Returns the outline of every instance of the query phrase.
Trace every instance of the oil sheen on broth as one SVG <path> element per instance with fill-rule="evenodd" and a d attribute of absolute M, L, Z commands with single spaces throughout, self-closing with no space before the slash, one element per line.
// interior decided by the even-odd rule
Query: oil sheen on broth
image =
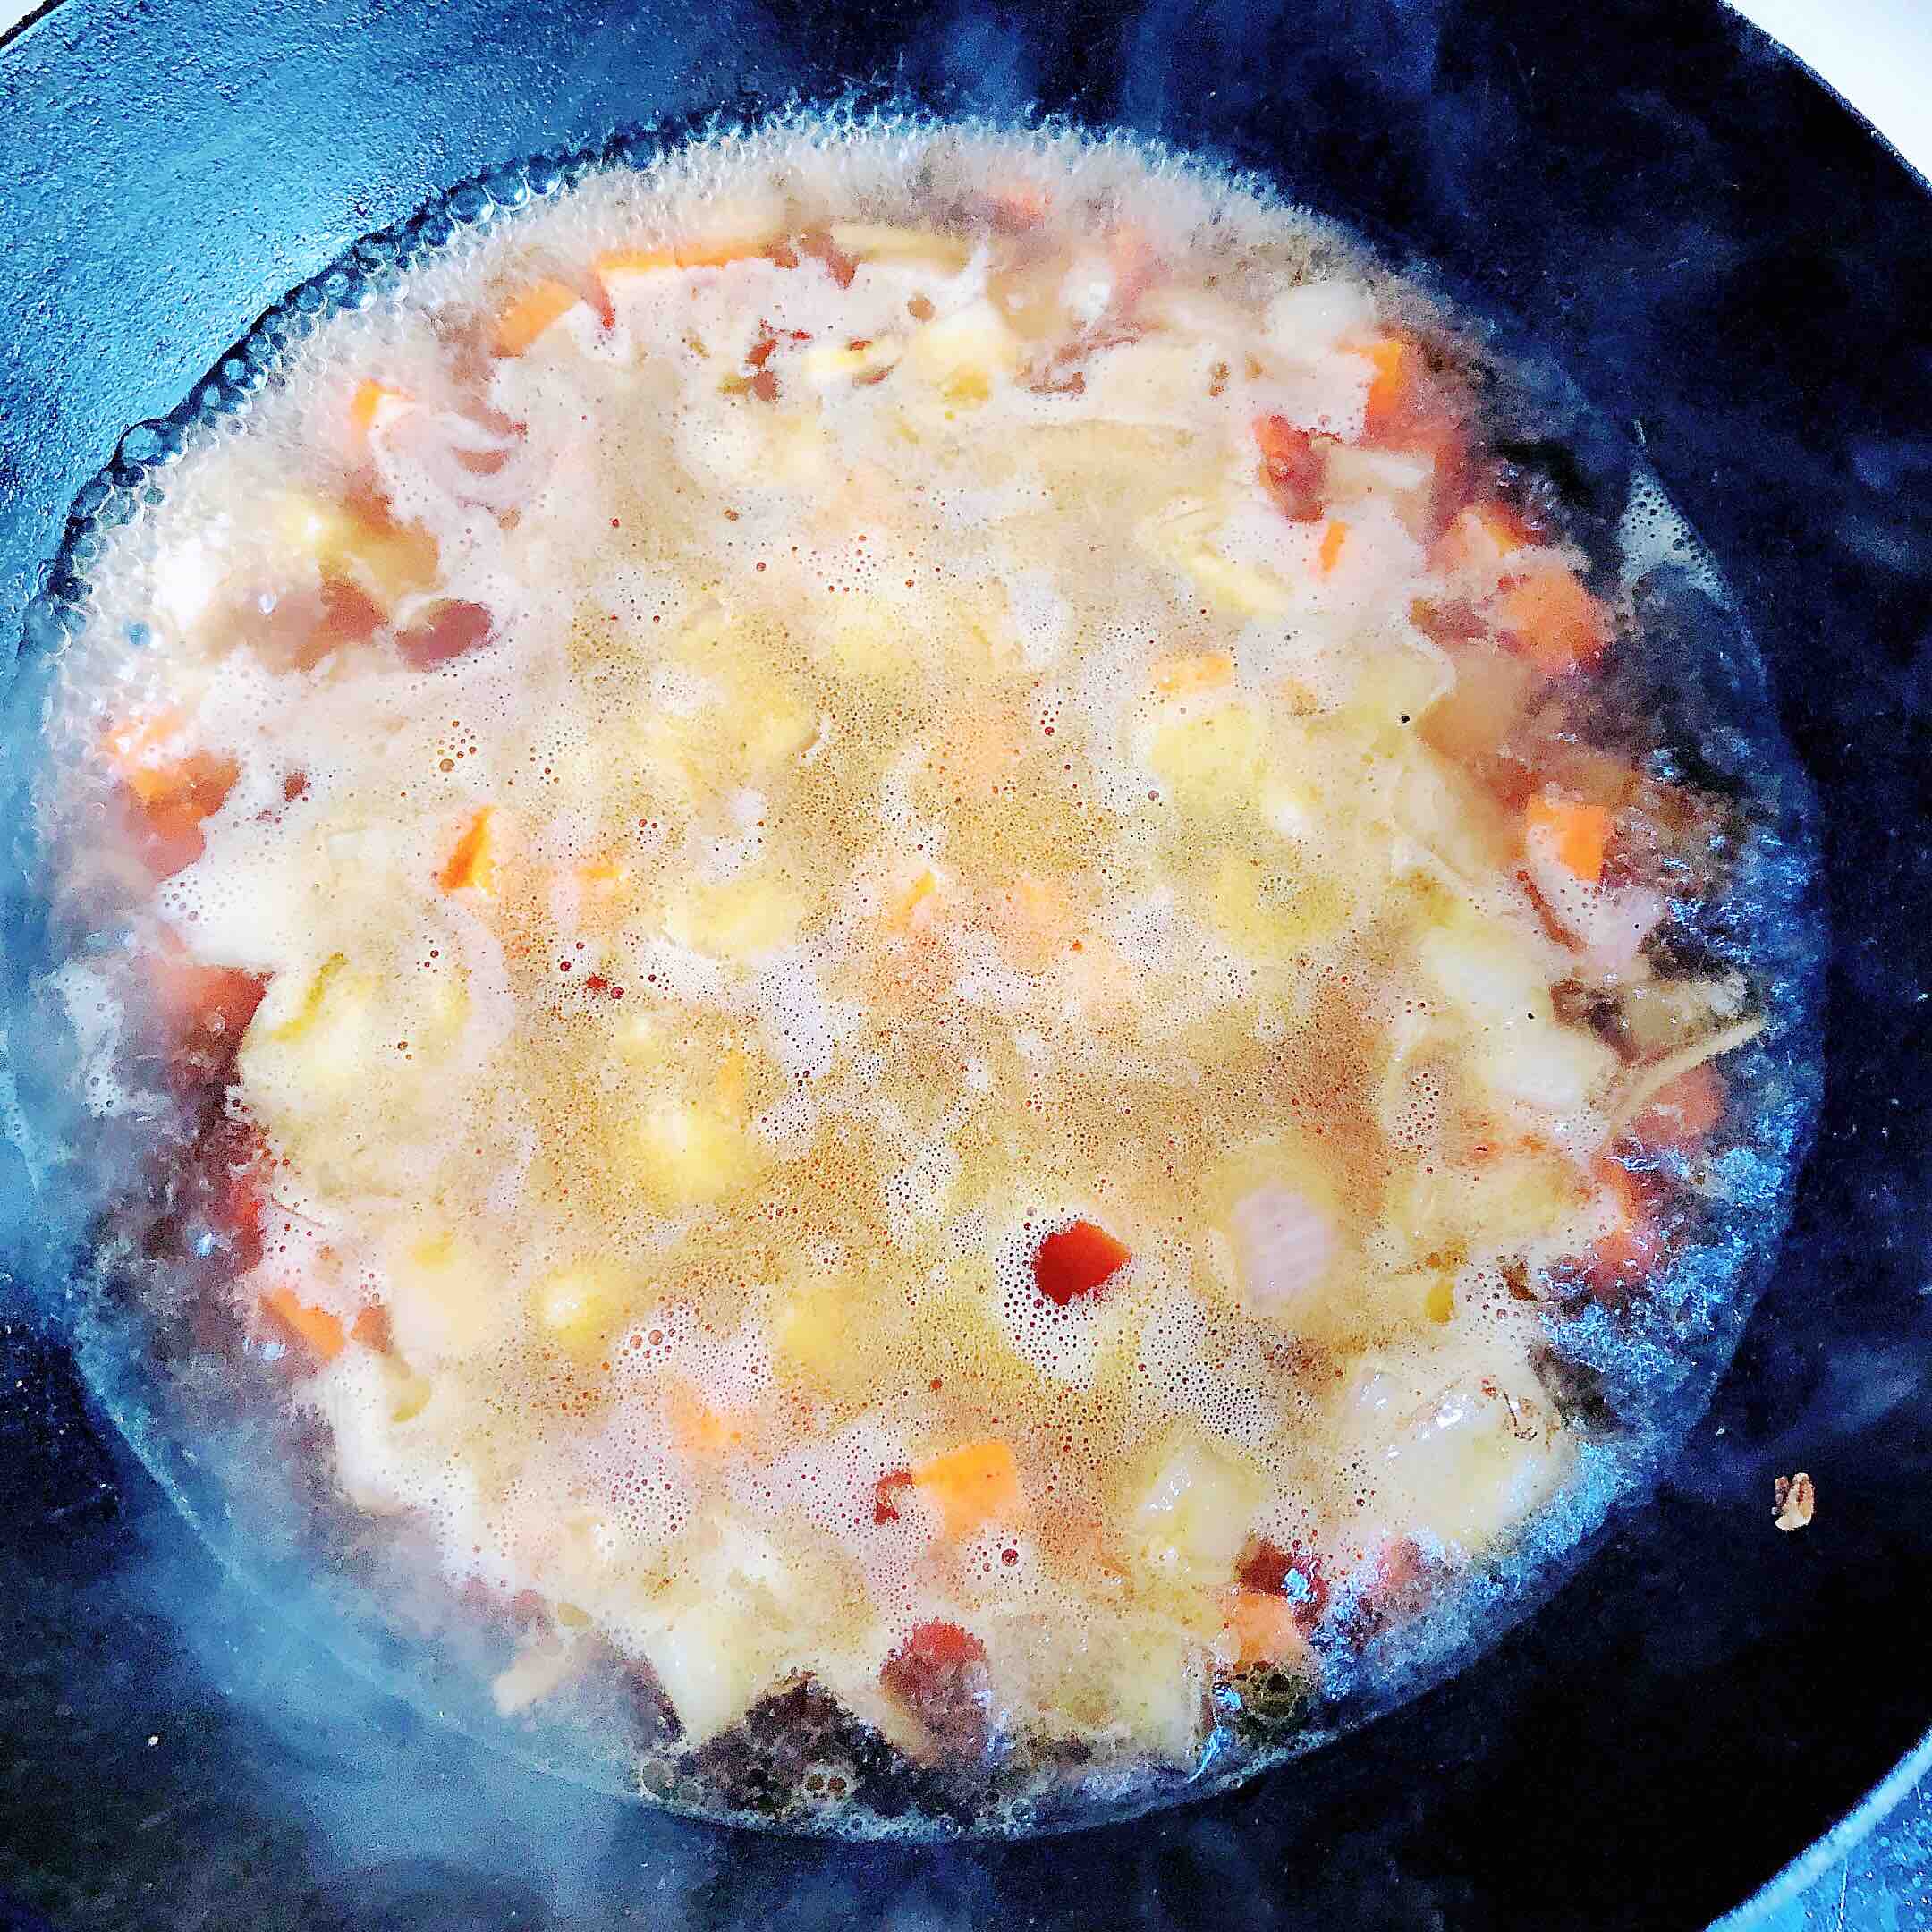
<path fill-rule="evenodd" d="M 1727 1116 L 1720 1059 L 1758 1025 L 1744 977 L 1672 970 L 1652 941 L 1675 901 L 1709 890 L 1720 804 L 1594 743 L 1577 720 L 1628 613 L 1565 532 L 1485 449 L 1469 369 L 1439 322 L 1312 220 L 1121 143 L 959 131 L 795 130 L 698 143 L 643 174 L 616 168 L 459 242 L 295 346 L 249 410 L 203 432 L 97 568 L 62 700 L 98 836 L 68 892 L 125 895 L 141 983 L 228 1236 L 216 1246 L 228 1350 L 276 1362 L 349 1509 L 408 1529 L 451 1591 L 518 1632 L 493 1686 L 503 1713 L 538 1712 L 591 1670 L 628 1672 L 657 1702 L 638 1752 L 704 1779 L 705 1749 L 805 1681 L 912 1763 L 1011 1791 L 1076 1767 L 1190 1767 L 1246 1690 L 1314 1696 L 1360 1646 L 1549 1523 L 1593 1521 L 1614 1459 L 1551 1386 L 1552 1341 L 1581 1309 L 1640 1324 L 1682 1179 Z M 61 989 L 99 1038 L 125 992 L 82 961 Z"/>

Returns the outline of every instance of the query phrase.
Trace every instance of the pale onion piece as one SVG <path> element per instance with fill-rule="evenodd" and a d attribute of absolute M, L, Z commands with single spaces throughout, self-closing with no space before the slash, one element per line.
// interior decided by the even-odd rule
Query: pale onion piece
<path fill-rule="evenodd" d="M 1090 329 L 1106 312 L 1114 298 L 1115 278 L 1111 265 L 1097 252 L 1077 253 L 1060 284 L 1058 302 L 1082 329 Z"/>
<path fill-rule="evenodd" d="M 1352 442 L 1361 437 L 1365 425 L 1372 369 L 1365 357 L 1339 350 L 1305 364 L 1296 364 L 1273 371 L 1250 392 L 1258 414 L 1275 414 L 1302 430 Z"/>
<path fill-rule="evenodd" d="M 1138 317 L 1183 336 L 1192 338 L 1210 348 L 1209 361 L 1226 360 L 1231 346 L 1246 343 L 1252 330 L 1249 312 L 1212 291 L 1180 284 L 1158 285 L 1143 296 L 1137 307 Z"/>
<path fill-rule="evenodd" d="M 1613 1134 L 1641 1114 L 1658 1092 L 1694 1068 L 1746 1044 L 1759 1035 L 1768 1024 L 1767 1016 L 1758 1014 L 1719 1030 L 1658 1060 L 1635 1069 L 1612 1106 L 1610 1122 Z"/>
<path fill-rule="evenodd" d="M 1148 1635 L 1123 1653 L 1114 1674 L 1107 1707 L 1114 1722 L 1123 1727 L 1131 1744 L 1157 1760 L 1182 1765 L 1193 1763 L 1208 1721 L 1208 1685 L 1204 1646 L 1180 1632 Z"/>
<path fill-rule="evenodd" d="M 1278 1184 L 1265 1184 L 1241 1197 L 1228 1213 L 1228 1230 L 1235 1253 L 1244 1303 L 1250 1312 L 1292 1331 L 1307 1305 L 1321 1292 L 1341 1252 L 1341 1243 L 1334 1216 L 1304 1192 Z"/>
<path fill-rule="evenodd" d="M 692 1750 L 734 1724 L 775 1682 L 762 1621 L 747 1608 L 724 1597 L 683 1606 L 657 1629 L 643 1635 L 640 1648 L 682 1726 L 683 1748 Z"/>
<path fill-rule="evenodd" d="M 1145 762 L 1169 790 L 1178 809 L 1191 817 L 1212 817 L 1241 809 L 1259 802 L 1265 784 L 1267 740 L 1266 721 L 1253 705 L 1236 699 L 1195 713 L 1171 717 L 1157 724 L 1148 739 Z"/>
<path fill-rule="evenodd" d="M 956 275 L 967 266 L 972 251 L 965 241 L 930 229 L 873 223 L 834 223 L 828 232 L 835 246 L 856 261 L 890 261 L 929 267 L 945 276 Z"/>
<path fill-rule="evenodd" d="M 505 1718 L 515 1716 L 557 1692 L 580 1671 L 588 1654 L 582 1642 L 568 1635 L 547 1634 L 521 1645 L 511 1663 L 491 1681 L 491 1695 L 498 1716 Z"/>
<path fill-rule="evenodd" d="M 516 1303 L 505 1278 L 475 1238 L 459 1230 L 431 1228 L 414 1229 L 396 1243 L 386 1267 L 385 1298 L 395 1345 L 403 1359 L 419 1367 L 462 1359 L 487 1346 L 505 1334 L 516 1318 Z"/>
<path fill-rule="evenodd" d="M 345 1348 L 306 1383 L 301 1399 L 328 1425 L 335 1441 L 336 1477 L 352 1504 L 371 1514 L 393 1514 L 439 1502 L 465 1506 L 466 1518 L 474 1514 L 478 1498 L 475 1471 L 451 1459 L 441 1428 L 436 1383 L 413 1375 L 392 1358 L 365 1348 Z"/>
<path fill-rule="evenodd" d="M 862 346 L 822 344 L 806 350 L 799 359 L 799 368 L 807 379 L 823 388 L 884 375 L 896 365 L 903 352 L 903 343 L 894 336 L 885 336 L 866 341 Z"/>
<path fill-rule="evenodd" d="M 1367 1507 L 1368 1520 L 1387 1533 L 1479 1554 L 1503 1542 L 1560 1489 L 1574 1461 L 1574 1445 L 1544 1399 L 1524 1343 L 1473 1348 L 1452 1327 L 1433 1329 L 1434 1340 L 1365 1360 L 1343 1400 L 1339 1419 L 1346 1439 L 1365 1452 L 1374 1488 Z"/>
<path fill-rule="evenodd" d="M 677 945 L 738 963 L 748 963 L 784 945 L 795 936 L 809 905 L 803 894 L 779 880 L 744 875 L 714 886 L 692 885 L 665 909 L 665 931 Z"/>
<path fill-rule="evenodd" d="M 1434 457 L 1412 451 L 1381 450 L 1339 442 L 1329 446 L 1324 462 L 1324 494 L 1331 512 L 1346 519 L 1351 509 L 1373 502 L 1387 506 L 1412 536 L 1425 530 L 1430 518 L 1435 479 Z"/>
<path fill-rule="evenodd" d="M 1459 1008 L 1479 1025 L 1507 1027 L 1552 1018 L 1548 974 L 1530 941 L 1499 919 L 1483 918 L 1466 910 L 1452 923 L 1440 924 L 1424 932 L 1419 942 L 1420 962 L 1427 976 Z"/>
<path fill-rule="evenodd" d="M 1086 403 L 1093 415 L 1104 420 L 1197 428 L 1207 407 L 1216 365 L 1223 360 L 1213 342 L 1152 335 L 1097 350 L 1088 357 L 1084 369 Z"/>
<path fill-rule="evenodd" d="M 1021 343 L 990 301 L 982 297 L 916 331 L 910 339 L 905 360 L 910 372 L 939 387 L 950 401 L 985 401 L 994 383 L 1010 378 L 1020 360 Z"/>
<path fill-rule="evenodd" d="M 1250 1523 L 1267 1494 L 1267 1481 L 1251 1462 L 1224 1448 L 1207 1443 L 1189 1429 L 1174 1429 L 1149 1459 L 1132 1519 L 1139 1558 L 1150 1572 L 1174 1573 L 1199 1582 L 1218 1582 L 1230 1578 L 1249 1535 Z"/>
<path fill-rule="evenodd" d="M 675 1211 L 716 1200 L 751 1176 L 760 1164 L 760 1149 L 748 1121 L 737 1110 L 666 1096 L 652 1103 L 628 1132 L 626 1148 L 642 1191 L 661 1207 Z"/>
<path fill-rule="evenodd" d="M 1697 1041 L 1721 1023 L 1741 1017 L 1749 993 L 1743 976 L 1733 972 L 1715 979 L 1643 979 L 1625 990 L 1619 1004 L 1623 1032 L 1640 1058 L 1656 1057 Z"/>
<path fill-rule="evenodd" d="M 1549 1019 L 1494 1029 L 1474 1045 L 1474 1072 L 1485 1090 L 1493 1097 L 1526 1106 L 1550 1115 L 1573 1115 L 1601 1100 L 1621 1063 L 1613 1049 L 1597 1038 Z"/>
<path fill-rule="evenodd" d="M 1370 293 L 1356 282 L 1335 279 L 1308 282 L 1271 298 L 1265 311 L 1264 334 L 1270 349 L 1285 360 L 1301 363 L 1326 356 L 1345 343 L 1372 335 L 1377 327 L 1376 305 Z"/>
<path fill-rule="evenodd" d="M 1639 886 L 1608 888 L 1578 878 L 1557 857 L 1556 835 L 1550 826 L 1533 826 L 1527 835 L 1526 856 L 1530 880 L 1553 918 L 1580 950 L 1584 967 L 1593 979 L 1607 981 L 1625 976 L 1635 962 L 1642 945 L 1665 914 L 1669 902 L 1655 889 Z"/>

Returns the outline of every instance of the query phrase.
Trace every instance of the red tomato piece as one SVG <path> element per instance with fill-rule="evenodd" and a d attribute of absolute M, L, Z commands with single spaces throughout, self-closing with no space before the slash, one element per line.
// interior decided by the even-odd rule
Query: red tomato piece
<path fill-rule="evenodd" d="M 1130 1250 L 1096 1224 L 1083 1219 L 1044 1238 L 1034 1256 L 1033 1271 L 1039 1292 L 1057 1307 L 1064 1307 L 1079 1297 L 1097 1292 L 1131 1260 Z"/>
<path fill-rule="evenodd" d="M 487 642 L 491 630 L 491 615 L 485 607 L 467 601 L 452 599 L 441 602 L 407 628 L 396 633 L 399 654 L 411 669 L 427 670 L 450 661 Z"/>
<path fill-rule="evenodd" d="M 913 1479 L 910 1470 L 902 1469 L 887 1472 L 877 1479 L 875 1487 L 875 1503 L 873 1519 L 876 1525 L 899 1521 L 900 1511 L 894 1499 L 900 1493 L 912 1487 Z"/>
<path fill-rule="evenodd" d="M 1284 1550 L 1267 1538 L 1252 1540 L 1236 1574 L 1242 1589 L 1287 1597 L 1292 1600 L 1297 1624 L 1306 1631 L 1319 1622 L 1326 1604 L 1329 1589 L 1318 1557 L 1296 1542 Z"/>
<path fill-rule="evenodd" d="M 985 1648 L 979 1639 L 957 1624 L 934 1619 L 915 1626 L 903 1644 L 888 1657 L 880 1673 L 881 1687 L 920 1722 L 944 1747 L 958 1756 L 983 1755 L 990 1735 L 990 1693 Z"/>
<path fill-rule="evenodd" d="M 1261 454 L 1259 479 L 1280 511 L 1292 521 L 1311 521 L 1322 515 L 1322 489 L 1325 466 L 1321 453 L 1315 448 L 1310 436 L 1276 414 L 1259 418 L 1255 424 L 1255 437 Z"/>

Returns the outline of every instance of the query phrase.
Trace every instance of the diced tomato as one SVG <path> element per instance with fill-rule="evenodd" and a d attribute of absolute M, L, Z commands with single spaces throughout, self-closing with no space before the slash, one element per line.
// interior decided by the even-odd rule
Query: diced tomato
<path fill-rule="evenodd" d="M 962 1627 L 948 1622 L 931 1620 L 917 1624 L 880 1670 L 880 1685 L 930 1733 L 937 1743 L 956 1755 L 981 1756 L 987 1748 L 991 1732 L 991 1699 L 984 1643 Z"/>
<path fill-rule="evenodd" d="M 1047 190 L 1036 183 L 1017 181 L 992 185 L 983 198 L 991 225 L 1001 233 L 1017 233 L 1038 226 L 1046 219 L 1052 204 Z"/>
<path fill-rule="evenodd" d="M 876 1480 L 873 1521 L 880 1525 L 900 1520 L 900 1512 L 897 1498 L 914 1485 L 911 1470 L 902 1469 L 886 1472 Z"/>
<path fill-rule="evenodd" d="M 1607 615 L 1599 603 L 1570 569 L 1559 564 L 1546 565 L 1506 586 L 1496 601 L 1497 625 L 1519 651 L 1551 677 L 1593 664 L 1610 639 Z"/>
<path fill-rule="evenodd" d="M 1619 1303 L 1655 1269 L 1663 1255 L 1663 1242 L 1645 1191 L 1638 1178 L 1614 1159 L 1604 1158 L 1596 1165 L 1595 1176 L 1600 1187 L 1611 1196 L 1617 1213 L 1614 1226 L 1594 1242 L 1585 1263 L 1584 1277 L 1595 1299 L 1609 1307 Z"/>
<path fill-rule="evenodd" d="M 169 1035 L 170 1067 L 178 1086 L 227 1085 L 241 1041 L 265 993 L 266 980 L 248 972 L 195 962 L 175 953 L 156 956 L 150 972 L 157 1014 Z"/>
<path fill-rule="evenodd" d="M 1712 1062 L 1705 1062 L 1680 1075 L 1658 1090 L 1641 1114 L 1631 1123 L 1629 1131 L 1639 1145 L 1648 1150 L 1691 1153 L 1702 1145 L 1723 1121 L 1728 1102 L 1724 1079 Z"/>
<path fill-rule="evenodd" d="M 1325 460 L 1309 434 L 1276 414 L 1258 418 L 1254 431 L 1261 459 L 1258 478 L 1279 510 L 1292 521 L 1316 521 L 1321 514 Z"/>
<path fill-rule="evenodd" d="M 1531 543 L 1531 534 L 1521 516 L 1509 505 L 1495 499 L 1470 504 L 1458 513 L 1431 549 L 1428 563 L 1432 571 L 1449 574 L 1466 570 L 1497 568 L 1504 559 Z"/>
<path fill-rule="evenodd" d="M 819 229 L 807 232 L 799 238 L 798 253 L 820 262 L 840 289 L 849 289 L 855 276 L 857 266 L 853 259 L 838 248 L 826 230 Z"/>
<path fill-rule="evenodd" d="M 126 791 L 143 859 L 158 877 L 166 877 L 199 859 L 206 844 L 201 823 L 223 805 L 238 777 L 238 767 L 231 758 L 205 752 L 191 752 L 177 758 L 167 757 L 157 749 L 180 727 L 179 714 L 168 712 L 125 722 L 111 730 L 104 740 L 105 753 Z"/>
<path fill-rule="evenodd" d="M 1268 1593 L 1289 1599 L 1304 1631 L 1313 1627 L 1320 1619 L 1328 1599 L 1328 1589 L 1318 1557 L 1294 1543 L 1284 1550 L 1265 1537 L 1253 1539 L 1244 1553 L 1236 1577 L 1245 1590 Z"/>
<path fill-rule="evenodd" d="M 396 634 L 397 649 L 407 665 L 413 670 L 428 670 L 466 654 L 488 641 L 492 625 L 491 614 L 484 606 L 462 600 L 445 598 Z"/>
<path fill-rule="evenodd" d="M 1044 1238 L 1036 1252 L 1033 1263 L 1034 1279 L 1041 1293 L 1057 1307 L 1066 1307 L 1075 1299 L 1098 1291 L 1131 1260 L 1131 1251 L 1094 1223 L 1082 1219 Z"/>
<path fill-rule="evenodd" d="M 1107 237 L 1107 255 L 1113 273 L 1112 307 L 1118 312 L 1131 309 L 1160 276 L 1161 261 L 1146 233 L 1133 225 L 1118 223 Z"/>

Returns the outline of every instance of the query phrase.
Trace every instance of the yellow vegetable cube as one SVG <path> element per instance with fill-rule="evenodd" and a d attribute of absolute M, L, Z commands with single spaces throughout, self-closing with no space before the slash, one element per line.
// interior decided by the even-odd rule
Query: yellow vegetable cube
<path fill-rule="evenodd" d="M 539 1336 L 580 1360 L 597 1357 L 631 1309 L 631 1285 L 622 1272 L 600 1258 L 585 1258 L 547 1275 L 536 1284 L 531 1295 L 531 1309 Z"/>
<path fill-rule="evenodd" d="M 387 1268 L 387 1307 L 396 1347 L 405 1360 L 418 1364 L 462 1356 L 485 1346 L 505 1329 L 513 1312 L 504 1279 L 476 1240 L 456 1230 L 433 1229 L 411 1235 L 392 1257 Z"/>
<path fill-rule="evenodd" d="M 1267 1491 L 1261 1472 L 1241 1456 L 1185 1428 L 1176 1428 L 1145 1459 L 1131 1521 L 1137 1558 L 1152 1572 L 1177 1573 L 1196 1582 L 1215 1584 L 1231 1578 L 1248 1536 L 1250 1522 Z"/>
<path fill-rule="evenodd" d="M 1234 700 L 1158 725 L 1149 748 L 1148 763 L 1168 787 L 1178 808 L 1191 817 L 1221 816 L 1251 807 L 1260 795 L 1266 751 L 1266 727 L 1257 709 L 1246 703 Z"/>
<path fill-rule="evenodd" d="M 630 1152 L 643 1190 L 666 1209 L 674 1211 L 714 1202 L 750 1179 L 760 1165 L 758 1146 L 747 1121 L 718 1104 L 667 1097 L 651 1104 L 630 1133 Z"/>
<path fill-rule="evenodd" d="M 789 942 L 797 931 L 809 903 L 802 893 L 778 880 L 749 874 L 717 885 L 692 886 L 666 911 L 665 930 L 678 944 L 741 964 Z"/>

